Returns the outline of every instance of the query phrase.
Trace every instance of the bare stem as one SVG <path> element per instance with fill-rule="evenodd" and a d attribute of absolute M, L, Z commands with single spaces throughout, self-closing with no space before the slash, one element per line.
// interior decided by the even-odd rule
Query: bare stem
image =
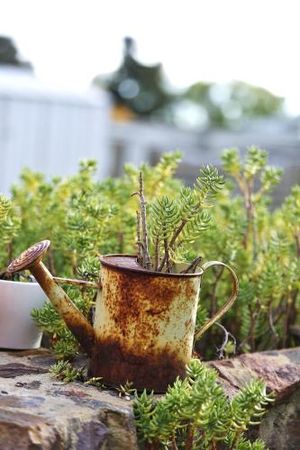
<path fill-rule="evenodd" d="M 136 214 L 136 226 L 137 244 L 137 259 L 139 264 L 143 265 L 143 254 L 141 242 L 141 217 L 140 212 L 137 211 Z"/>
<path fill-rule="evenodd" d="M 48 251 L 48 253 L 47 257 L 50 271 L 54 277 L 56 274 L 56 272 L 54 260 L 54 256 L 52 247 L 50 247 Z"/>
<path fill-rule="evenodd" d="M 53 277 L 53 279 L 56 283 L 64 285 L 72 285 L 82 287 L 97 289 L 99 289 L 100 284 L 95 282 L 83 280 L 74 279 L 57 277 Z"/>
<path fill-rule="evenodd" d="M 253 192 L 253 182 L 246 180 L 245 182 L 246 188 L 243 192 L 246 211 L 247 221 L 247 228 L 246 233 L 244 237 L 244 244 L 245 248 L 247 248 L 249 241 L 250 236 L 252 232 L 253 255 L 254 261 L 257 256 L 257 233 L 255 221 L 255 207 L 252 196 Z"/>
<path fill-rule="evenodd" d="M 170 241 L 170 248 L 174 250 L 175 246 L 175 242 L 178 236 L 179 236 L 187 222 L 187 220 L 183 219 L 178 227 L 175 231 Z"/>
<path fill-rule="evenodd" d="M 178 227 L 175 231 L 169 243 L 168 250 L 166 253 L 166 249 L 162 260 L 160 265 L 158 269 L 161 272 L 166 263 L 169 257 L 169 249 L 175 250 L 175 242 L 177 238 L 180 234 L 187 222 L 186 220 L 182 220 L 182 221 Z"/>
<path fill-rule="evenodd" d="M 154 270 L 156 271 L 158 270 L 159 262 L 159 239 L 160 238 L 156 237 L 155 241 L 155 245 L 154 262 Z"/>
<path fill-rule="evenodd" d="M 201 262 L 202 261 L 202 257 L 200 255 L 193 260 L 187 268 L 180 272 L 181 273 L 183 274 L 188 273 L 195 273 L 196 270 L 198 266 Z"/>
<path fill-rule="evenodd" d="M 169 250 L 168 240 L 165 237 L 164 242 L 164 248 L 166 259 L 166 268 L 168 273 L 170 273 L 171 269 L 170 259 Z"/>
<path fill-rule="evenodd" d="M 300 259 L 300 234 L 299 232 L 295 234 L 296 247 L 297 257 L 298 258 Z"/>
<path fill-rule="evenodd" d="M 185 450 L 192 450 L 194 441 L 194 429 L 192 425 L 193 424 L 189 424 L 187 428 L 187 435 L 185 445 Z"/>
<path fill-rule="evenodd" d="M 249 334 L 250 346 L 252 353 L 255 349 L 255 330 L 257 318 L 257 308 L 253 311 L 252 307 L 251 309 L 250 307 L 250 329 Z"/>
<path fill-rule="evenodd" d="M 160 443 L 156 441 L 154 442 L 149 442 L 145 444 L 145 450 L 159 450 L 160 446 Z"/>
<path fill-rule="evenodd" d="M 139 178 L 139 191 L 132 194 L 132 195 L 138 195 L 139 199 L 140 209 L 139 216 L 137 216 L 137 239 L 139 247 L 138 254 L 139 256 L 139 252 L 142 251 L 142 255 L 140 263 L 144 268 L 149 269 L 151 268 L 151 261 L 149 252 L 148 235 L 147 225 L 146 210 L 146 203 L 144 195 L 144 186 L 143 175 L 140 171 Z"/>
<path fill-rule="evenodd" d="M 284 329 L 282 343 L 283 348 L 285 348 L 288 336 L 290 323 L 290 316 L 292 304 L 292 299 L 290 295 L 287 299 L 286 304 L 286 308 L 284 325 Z M 277 337 L 278 339 L 278 336 Z"/>
<path fill-rule="evenodd" d="M 217 444 L 215 440 L 213 438 L 211 445 L 211 450 L 217 450 Z"/>
<path fill-rule="evenodd" d="M 140 198 L 141 216 L 142 232 L 142 240 L 144 248 L 144 260 L 145 268 L 149 269 L 151 265 L 149 252 L 148 237 L 147 223 L 146 216 L 146 203 L 144 195 L 144 185 L 143 176 L 142 172 L 140 172 L 139 181 L 140 186 L 139 190 Z"/>
<path fill-rule="evenodd" d="M 121 232 L 119 233 L 118 234 L 118 240 L 119 246 L 119 250 L 121 254 L 124 253 L 124 234 L 125 233 Z"/>
<path fill-rule="evenodd" d="M 274 322 L 272 306 L 272 302 L 270 302 L 269 309 L 268 313 L 269 327 L 277 343 L 279 337 L 275 327 Z"/>
<path fill-rule="evenodd" d="M 227 344 L 230 336 L 236 348 L 236 340 L 234 336 L 229 332 L 228 332 L 224 326 L 217 322 L 215 324 L 221 328 L 224 333 L 224 339 L 222 344 L 220 348 L 217 349 L 217 350 L 219 354 L 219 359 L 223 359 L 224 357 L 224 353 L 226 349 Z"/>
<path fill-rule="evenodd" d="M 8 261 L 9 262 L 11 262 L 13 258 L 13 245 L 11 240 L 7 245 Z"/>
<path fill-rule="evenodd" d="M 172 450 L 178 450 L 178 447 L 176 441 L 176 437 L 174 434 L 172 437 L 172 443 L 171 441 L 172 446 Z"/>

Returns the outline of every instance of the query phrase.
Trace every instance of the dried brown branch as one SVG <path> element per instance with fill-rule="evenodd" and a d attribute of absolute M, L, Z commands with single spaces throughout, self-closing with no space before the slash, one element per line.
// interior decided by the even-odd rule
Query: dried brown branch
<path fill-rule="evenodd" d="M 194 429 L 191 423 L 187 427 L 187 435 L 185 445 L 185 450 L 191 450 L 193 449 L 194 439 Z"/>
<path fill-rule="evenodd" d="M 149 253 L 148 234 L 147 226 L 146 211 L 146 203 L 144 195 L 144 185 L 143 176 L 142 172 L 140 172 L 139 179 L 139 187 L 140 207 L 141 211 L 140 212 L 141 216 L 142 236 L 142 240 L 144 248 L 144 266 L 146 269 L 150 269 L 151 265 L 150 257 Z"/>
<path fill-rule="evenodd" d="M 187 220 L 185 219 L 183 219 L 177 229 L 175 230 L 173 235 L 170 241 L 170 249 L 174 250 L 175 246 L 176 239 L 177 239 L 180 234 L 187 223 Z"/>
<path fill-rule="evenodd" d="M 195 273 L 196 270 L 199 265 L 202 261 L 202 257 L 200 255 L 193 260 L 187 268 L 180 272 L 181 273 L 183 274 L 188 273 Z"/>
<path fill-rule="evenodd" d="M 139 195 L 140 210 L 139 215 L 140 213 L 139 224 L 136 224 L 139 228 L 138 234 L 140 234 L 140 240 L 137 235 L 138 242 L 142 242 L 143 246 L 141 246 L 143 254 L 142 255 L 142 266 L 147 269 L 151 269 L 151 261 L 149 252 L 148 235 L 147 225 L 146 208 L 146 203 L 144 195 L 144 186 L 143 175 L 140 171 L 139 178 L 139 191 L 132 194 L 132 195 Z"/>
<path fill-rule="evenodd" d="M 172 450 L 179 450 L 176 442 L 176 436 L 174 435 L 173 434 L 171 443 L 172 447 Z"/>
<path fill-rule="evenodd" d="M 137 210 L 136 215 L 136 227 L 137 245 L 137 260 L 139 264 L 143 265 L 143 252 L 141 238 L 141 217 L 139 212 Z"/>
<path fill-rule="evenodd" d="M 168 240 L 166 239 L 164 239 L 164 244 L 165 258 L 166 270 L 169 274 L 171 271 L 171 265 L 170 260 L 169 249 Z"/>
<path fill-rule="evenodd" d="M 166 252 L 165 252 L 160 265 L 158 269 L 158 271 L 162 271 L 166 263 L 169 256 L 169 249 L 172 250 L 176 249 L 175 248 L 175 244 L 176 240 L 182 231 L 187 222 L 186 220 L 182 220 L 182 221 L 176 230 L 175 230 L 173 235 L 169 243 L 168 250 L 167 254 Z"/>

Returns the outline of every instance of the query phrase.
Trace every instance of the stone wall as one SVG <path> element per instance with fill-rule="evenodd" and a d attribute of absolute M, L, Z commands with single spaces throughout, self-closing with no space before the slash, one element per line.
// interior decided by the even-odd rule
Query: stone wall
<path fill-rule="evenodd" d="M 131 402 L 118 396 L 115 391 L 99 391 L 94 387 L 76 383 L 65 384 L 54 379 L 48 373 L 48 368 L 54 361 L 53 355 L 47 350 L 40 349 L 35 351 L 15 352 L 0 352 L 0 450 L 138 450 L 138 446 L 135 431 Z M 234 395 L 247 381 L 254 377 L 264 378 L 268 388 L 276 393 L 277 401 L 268 412 L 258 429 L 252 431 L 252 434 L 263 438 L 271 450 L 300 450 L 300 348 L 290 350 L 243 355 L 237 358 L 208 363 L 219 372 L 221 382 L 230 396 Z"/>

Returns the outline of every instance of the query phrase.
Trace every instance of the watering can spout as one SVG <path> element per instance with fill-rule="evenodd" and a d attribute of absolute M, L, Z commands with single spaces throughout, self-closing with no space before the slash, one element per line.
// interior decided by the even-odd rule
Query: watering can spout
<path fill-rule="evenodd" d="M 50 245 L 50 240 L 44 240 L 34 245 L 22 253 L 19 257 L 12 261 L 7 270 L 8 273 L 13 273 L 29 269 L 53 305 L 56 310 L 61 316 L 70 330 L 74 335 L 85 351 L 90 355 L 94 346 L 95 334 L 93 327 L 89 322 L 72 302 L 68 296 L 48 270 L 41 260 L 46 253 Z M 56 279 L 61 281 L 63 279 Z"/>

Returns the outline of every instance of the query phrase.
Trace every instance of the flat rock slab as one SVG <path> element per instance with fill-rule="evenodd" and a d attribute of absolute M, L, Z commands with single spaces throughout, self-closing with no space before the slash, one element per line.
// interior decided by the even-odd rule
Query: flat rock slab
<path fill-rule="evenodd" d="M 116 393 L 108 391 L 100 391 L 92 386 L 87 386 L 80 383 L 70 383 L 66 384 L 58 381 L 49 375 L 48 368 L 55 361 L 50 352 L 42 349 L 38 351 L 14 352 L 0 352 L 0 450 L 64 450 L 68 449 L 85 450 L 137 450 L 137 444 L 131 402 L 118 397 Z"/>
<path fill-rule="evenodd" d="M 56 361 L 49 350 L 40 349 L 31 351 L 0 352 L 0 450 L 137 450 L 138 448 L 132 412 L 132 402 L 118 397 L 117 392 L 105 390 L 101 391 L 92 386 L 88 386 L 78 382 L 66 384 L 58 381 L 48 373 L 48 367 Z M 300 450 L 300 348 L 296 349 L 243 355 L 229 360 L 215 361 L 208 363 L 218 371 L 222 383 L 229 396 L 233 395 L 248 381 L 256 377 L 262 378 L 266 383 L 269 390 L 277 394 L 277 403 L 270 410 L 259 428 L 259 434 L 267 443 L 272 450 Z M 83 359 L 77 362 L 81 365 L 87 362 Z"/>
<path fill-rule="evenodd" d="M 279 401 L 285 398 L 300 387 L 300 348 L 283 350 L 240 355 L 239 357 L 230 359 L 210 362 L 209 364 L 217 370 L 226 390 L 229 395 L 234 395 L 241 387 L 254 378 L 259 378 L 263 379 L 267 386 L 269 392 L 274 392 L 276 396 L 276 400 Z"/>

